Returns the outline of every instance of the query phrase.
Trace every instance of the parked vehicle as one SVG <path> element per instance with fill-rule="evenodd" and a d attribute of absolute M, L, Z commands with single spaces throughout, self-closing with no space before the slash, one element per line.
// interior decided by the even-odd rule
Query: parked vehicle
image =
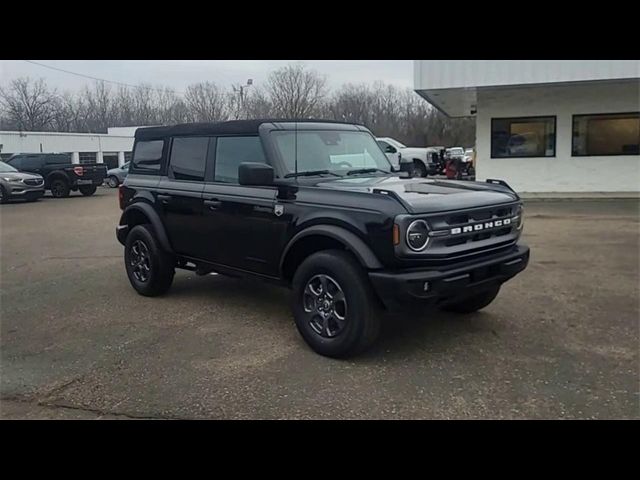
<path fill-rule="evenodd" d="M 3 162 L 0 162 L 0 203 L 5 203 L 12 199 L 23 199 L 27 201 L 36 201 L 44 195 L 44 179 L 39 175 L 18 172 L 14 167 Z"/>
<path fill-rule="evenodd" d="M 538 136 L 535 132 L 524 132 L 526 133 L 512 135 L 509 139 L 507 145 L 507 153 L 511 156 L 540 156 L 544 155 L 544 150 Z"/>
<path fill-rule="evenodd" d="M 380 328 L 380 311 L 404 309 L 410 305 L 439 307 L 464 314 L 484 308 L 496 298 L 502 284 L 528 266 L 529 247 L 518 243 L 523 227 L 522 201 L 503 181 L 461 183 L 402 177 L 390 171 L 391 165 L 369 130 L 359 125 L 325 121 L 243 120 L 217 123 L 188 124 L 137 129 L 130 171 L 119 191 L 120 207 L 123 211 L 115 233 L 124 248 L 125 271 L 133 288 L 144 297 L 162 295 L 170 288 L 177 268 L 203 275 L 211 272 L 260 279 L 292 288 L 293 317 L 300 334 L 316 353 L 340 358 L 363 350 L 375 340 Z M 361 159 L 357 169 L 349 159 Z"/>
<path fill-rule="evenodd" d="M 109 187 L 113 188 L 117 187 L 122 183 L 123 183 L 128 173 L 129 167 L 130 162 L 127 162 L 120 167 L 115 168 L 107 170 L 107 178 L 106 180 Z"/>
<path fill-rule="evenodd" d="M 399 170 L 409 172 L 411 176 L 425 177 L 428 175 L 434 175 L 442 172 L 442 168 L 437 149 L 428 147 L 407 147 L 393 138 L 385 137 L 376 138 L 376 140 L 394 166 L 397 165 Z M 398 158 L 394 161 L 390 158 Z"/>
<path fill-rule="evenodd" d="M 6 162 L 19 171 L 41 175 L 44 179 L 45 190 L 50 190 L 53 197 L 59 198 L 68 197 L 71 191 L 79 191 L 85 196 L 93 195 L 96 191 L 98 186 L 102 184 L 106 175 L 106 167 L 101 164 L 72 164 L 70 154 L 54 154 L 50 153 L 36 154 L 14 154 Z"/>
<path fill-rule="evenodd" d="M 447 157 L 450 159 L 458 159 L 462 160 L 464 157 L 464 149 L 460 147 L 452 147 L 447 149 Z"/>

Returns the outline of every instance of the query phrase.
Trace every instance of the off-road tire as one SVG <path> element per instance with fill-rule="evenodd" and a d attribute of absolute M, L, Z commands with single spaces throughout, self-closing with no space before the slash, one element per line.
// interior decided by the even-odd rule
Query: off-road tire
<path fill-rule="evenodd" d="M 379 333 L 381 320 L 379 303 L 374 294 L 364 269 L 350 253 L 340 250 L 325 250 L 311 255 L 300 264 L 295 273 L 292 284 L 292 308 L 297 328 L 303 338 L 314 351 L 325 356 L 338 358 L 356 355 L 369 347 L 376 339 Z M 346 302 L 344 308 L 344 322 L 342 330 L 332 338 L 320 335 L 311 325 L 315 314 L 305 310 L 305 289 L 310 281 L 319 276 L 328 277 L 336 282 L 342 290 Z"/>
<path fill-rule="evenodd" d="M 422 162 L 418 160 L 414 160 L 413 172 L 413 176 L 418 177 L 426 177 L 427 175 L 427 170 L 423 163 Z"/>
<path fill-rule="evenodd" d="M 455 303 L 449 304 L 442 307 L 443 310 L 463 314 L 467 314 L 475 312 L 489 305 L 496 297 L 500 291 L 500 287 L 496 287 L 496 288 L 482 292 Z"/>
<path fill-rule="evenodd" d="M 54 198 L 65 198 L 69 196 L 70 191 L 70 187 L 68 182 L 62 178 L 56 178 L 51 181 L 50 188 L 51 193 Z"/>
<path fill-rule="evenodd" d="M 162 250 L 154 235 L 152 227 L 148 224 L 135 226 L 126 237 L 124 258 L 127 275 L 132 286 L 139 294 L 150 297 L 162 295 L 167 292 L 171 285 L 175 274 L 175 262 L 172 256 Z M 135 245 L 140 246 L 140 242 L 145 246 L 148 251 L 148 278 L 144 281 L 136 277 L 134 264 L 137 259 L 132 249 Z"/>

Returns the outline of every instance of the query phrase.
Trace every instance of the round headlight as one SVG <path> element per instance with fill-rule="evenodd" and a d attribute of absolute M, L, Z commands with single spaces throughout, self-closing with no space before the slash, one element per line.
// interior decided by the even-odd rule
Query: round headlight
<path fill-rule="evenodd" d="M 410 249 L 414 251 L 422 251 L 427 245 L 429 228 L 425 220 L 416 220 L 409 225 L 406 234 L 406 242 Z"/>
<path fill-rule="evenodd" d="M 520 205 L 518 211 L 518 216 L 517 214 L 518 219 L 517 230 L 520 231 L 523 229 L 524 223 L 524 209 L 522 205 Z"/>

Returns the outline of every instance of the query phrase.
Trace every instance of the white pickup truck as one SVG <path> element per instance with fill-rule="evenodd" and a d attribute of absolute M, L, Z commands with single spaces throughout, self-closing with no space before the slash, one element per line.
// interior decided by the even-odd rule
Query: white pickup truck
<path fill-rule="evenodd" d="M 407 147 L 393 138 L 385 137 L 380 137 L 375 140 L 389 159 L 393 166 L 402 171 L 407 171 L 412 175 L 424 177 L 428 175 L 432 175 L 439 174 L 439 152 L 437 148 L 429 147 Z"/>

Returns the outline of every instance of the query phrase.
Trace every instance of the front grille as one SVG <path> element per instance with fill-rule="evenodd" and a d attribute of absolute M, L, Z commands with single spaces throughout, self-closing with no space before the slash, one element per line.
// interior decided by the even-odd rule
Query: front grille
<path fill-rule="evenodd" d="M 31 186 L 36 186 L 44 184 L 42 179 L 25 179 L 24 182 L 24 184 Z"/>
<path fill-rule="evenodd" d="M 517 223 L 513 222 L 506 226 L 494 226 L 496 221 L 503 222 L 508 218 L 510 222 L 518 213 L 518 203 L 513 204 L 481 208 L 460 212 L 430 215 L 425 217 L 431 230 L 428 246 L 423 253 L 433 258 L 447 258 L 463 256 L 468 254 L 507 246 L 516 243 L 518 236 Z"/>

